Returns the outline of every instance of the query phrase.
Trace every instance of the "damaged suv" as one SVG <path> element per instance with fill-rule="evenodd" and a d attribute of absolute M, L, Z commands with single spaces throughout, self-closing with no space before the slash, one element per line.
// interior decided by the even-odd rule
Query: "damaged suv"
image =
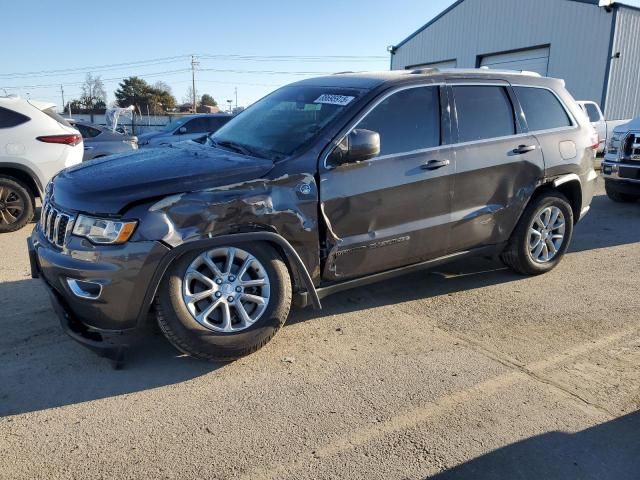
<path fill-rule="evenodd" d="M 269 342 L 286 320 L 292 305 L 321 307 L 321 299 L 328 294 L 473 255 L 497 256 L 518 273 L 533 275 L 551 271 L 566 253 L 576 223 L 589 209 L 596 177 L 592 166 L 598 140 L 594 130 L 560 80 L 506 71 L 427 69 L 413 71 L 360 74 L 348 73 L 301 81 L 282 88 L 259 101 L 201 143 L 184 143 L 95 161 L 62 171 L 48 186 L 40 222 L 28 242 L 33 276 L 43 278 L 65 331 L 84 345 L 105 353 L 119 352 L 139 339 L 149 318 L 156 319 L 167 339 L 181 351 L 206 360 L 230 360 L 251 353 Z"/>

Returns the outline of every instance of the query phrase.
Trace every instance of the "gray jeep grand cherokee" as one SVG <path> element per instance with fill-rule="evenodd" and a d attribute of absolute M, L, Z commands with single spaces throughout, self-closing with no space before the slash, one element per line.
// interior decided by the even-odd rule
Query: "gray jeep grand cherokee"
<path fill-rule="evenodd" d="M 321 307 L 321 299 L 328 294 L 473 255 L 496 255 L 518 273 L 533 275 L 550 271 L 559 263 L 570 243 L 575 223 L 589 210 L 596 175 L 592 167 L 598 141 L 595 132 L 561 81 L 513 72 L 427 69 L 401 72 L 342 74 L 301 81 L 277 90 L 249 108 L 201 143 L 182 144 L 94 161 L 61 172 L 48 186 L 41 219 L 28 242 L 33 276 L 43 278 L 65 330 L 83 345 L 114 356 L 140 338 L 152 310 L 163 333 L 179 350 L 203 359 L 230 360 L 253 352 L 270 340 L 287 319 L 291 305 Z"/>

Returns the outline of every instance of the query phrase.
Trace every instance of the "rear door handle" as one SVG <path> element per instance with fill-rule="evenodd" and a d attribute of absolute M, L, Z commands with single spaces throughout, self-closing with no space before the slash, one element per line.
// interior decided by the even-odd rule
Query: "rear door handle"
<path fill-rule="evenodd" d="M 435 170 L 449 165 L 450 164 L 450 160 L 446 159 L 448 160 L 432 160 L 421 166 L 421 169 L 426 170 Z"/>
<path fill-rule="evenodd" d="M 530 146 L 524 145 L 520 145 L 512 151 L 512 153 L 517 154 L 524 154 L 533 151 L 537 148 L 535 145 L 528 145 Z"/>

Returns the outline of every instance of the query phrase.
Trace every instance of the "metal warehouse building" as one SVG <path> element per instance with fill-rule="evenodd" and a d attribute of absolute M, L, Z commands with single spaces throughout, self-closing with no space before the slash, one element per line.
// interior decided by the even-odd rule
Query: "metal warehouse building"
<path fill-rule="evenodd" d="M 446 68 L 485 67 L 534 71 L 543 75 L 564 79 L 575 99 L 596 101 L 601 105 L 607 119 L 624 119 L 640 116 L 640 9 L 622 4 L 606 1 L 607 6 L 599 6 L 598 0 L 458 0 L 454 4 L 399 44 L 391 48 L 391 69 L 408 69 L 431 66 Z"/>

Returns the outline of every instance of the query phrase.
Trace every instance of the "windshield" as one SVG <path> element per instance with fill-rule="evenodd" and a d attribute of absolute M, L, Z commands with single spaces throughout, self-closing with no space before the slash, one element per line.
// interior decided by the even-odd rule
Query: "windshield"
<path fill-rule="evenodd" d="M 165 126 L 161 131 L 164 132 L 172 132 L 177 128 L 182 125 L 186 122 L 193 117 L 184 117 L 176 119 L 175 119 Z"/>
<path fill-rule="evenodd" d="M 289 156 L 314 140 L 321 131 L 337 117 L 362 94 L 362 90 L 339 88 L 299 86 L 292 86 L 280 89 L 259 101 L 217 131 L 211 138 L 214 143 L 222 147 L 230 147 L 246 151 L 275 160 Z"/>

